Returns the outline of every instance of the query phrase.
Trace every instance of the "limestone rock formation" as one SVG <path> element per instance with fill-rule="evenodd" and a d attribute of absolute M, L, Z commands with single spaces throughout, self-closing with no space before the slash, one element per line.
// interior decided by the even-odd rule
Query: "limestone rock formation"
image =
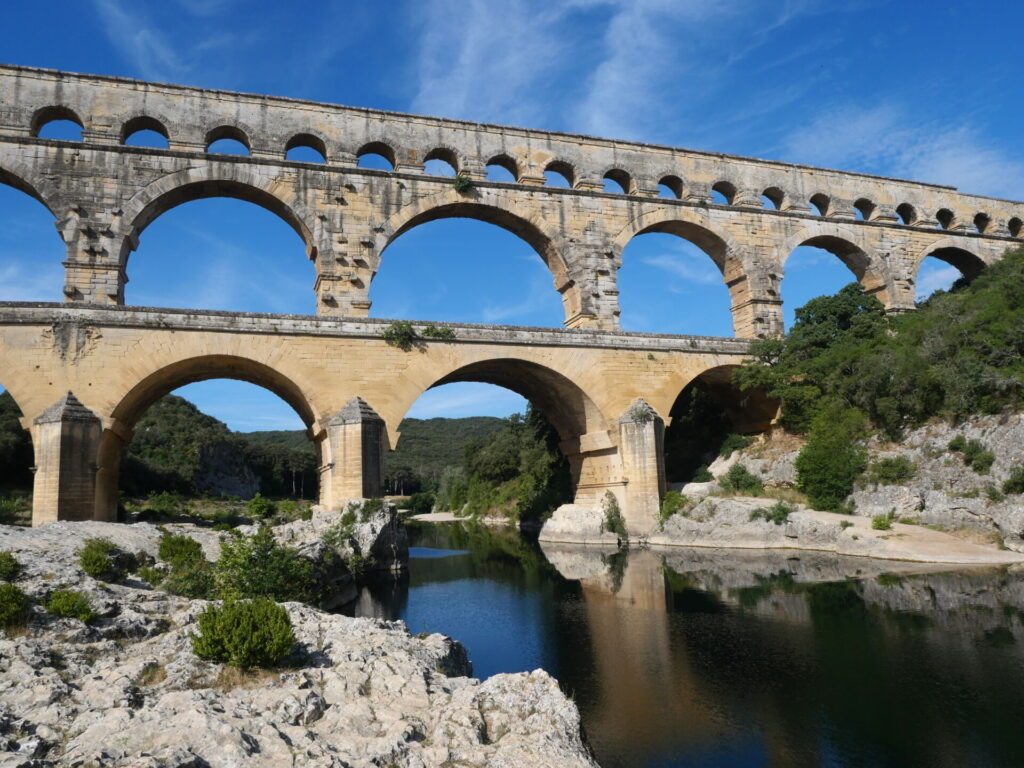
<path fill-rule="evenodd" d="M 84 591 L 99 616 L 88 626 L 74 619 L 57 619 L 36 607 L 27 630 L 0 636 L 0 763 L 8 765 L 185 766 L 441 766 L 596 766 L 582 736 L 578 710 L 544 671 L 497 676 L 482 682 L 472 679 L 465 651 L 459 644 L 440 635 L 412 637 L 402 623 L 337 616 L 297 603 L 286 604 L 298 642 L 281 670 L 240 674 L 194 657 L 189 640 L 204 604 L 143 588 L 142 583 L 104 584 L 80 572 L 75 553 L 85 536 L 105 535 L 125 550 L 150 549 L 158 534 L 152 526 L 63 523 L 36 529 L 0 527 L 0 549 L 12 551 L 26 569 L 18 584 L 39 603 L 56 587 Z"/>
<path fill-rule="evenodd" d="M 604 514 L 600 508 L 573 504 L 564 504 L 557 509 L 545 523 L 539 535 L 540 541 L 618 546 L 618 538 L 615 533 L 603 530 Z"/>

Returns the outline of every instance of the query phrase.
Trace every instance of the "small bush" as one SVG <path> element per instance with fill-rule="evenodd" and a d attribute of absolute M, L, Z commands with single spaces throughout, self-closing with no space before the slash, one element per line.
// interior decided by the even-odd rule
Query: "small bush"
<path fill-rule="evenodd" d="M 978 474 L 988 474 L 995 459 L 994 453 L 986 448 L 983 442 L 973 439 L 967 440 L 962 435 L 958 435 L 948 444 L 951 450 L 961 453 L 964 464 L 968 466 Z"/>
<path fill-rule="evenodd" d="M 144 510 L 159 517 L 174 517 L 185 513 L 186 505 L 183 499 L 178 495 L 165 491 L 159 493 L 151 494 L 144 503 Z"/>
<path fill-rule="evenodd" d="M 46 604 L 47 612 L 63 618 L 74 618 L 86 623 L 94 619 L 94 613 L 89 600 L 85 594 L 72 590 L 56 590 L 52 594 Z"/>
<path fill-rule="evenodd" d="M 467 174 L 459 173 L 454 177 L 453 186 L 456 192 L 462 194 L 467 192 L 472 188 L 473 184 L 471 179 Z"/>
<path fill-rule="evenodd" d="M 409 506 L 413 514 L 426 514 L 432 512 L 435 500 L 434 494 L 427 492 L 416 492 L 410 497 Z"/>
<path fill-rule="evenodd" d="M 11 582 L 16 581 L 21 572 L 21 565 L 11 553 L 4 551 L 0 551 L 0 580 Z"/>
<path fill-rule="evenodd" d="M 686 513 L 692 505 L 692 501 L 679 492 L 674 490 L 667 492 L 662 502 L 660 509 L 660 518 L 662 525 L 675 514 Z"/>
<path fill-rule="evenodd" d="M 221 541 L 221 555 L 215 566 L 216 586 L 223 599 L 266 597 L 281 601 L 307 601 L 313 592 L 312 563 L 298 554 L 295 550 L 277 543 L 270 528 L 262 525 L 253 536 L 224 537 Z"/>
<path fill-rule="evenodd" d="M 879 485 L 894 485 L 912 479 L 916 473 L 916 468 L 913 462 L 903 456 L 882 458 L 871 464 L 868 470 L 866 478 L 869 482 Z"/>
<path fill-rule="evenodd" d="M 988 500 L 993 503 L 999 503 L 1005 500 L 1006 496 L 1006 492 L 1002 491 L 993 484 L 990 483 L 985 486 L 985 493 Z M 1024 477 L 1022 477 L 1022 481 L 1024 481 Z M 1006 487 L 1006 483 L 1004 483 L 1004 487 Z"/>
<path fill-rule="evenodd" d="M 169 593 L 192 599 L 210 599 L 214 597 L 215 591 L 215 580 L 213 566 L 207 561 L 203 559 L 174 567 L 162 579 L 160 587 Z"/>
<path fill-rule="evenodd" d="M 273 516 L 276 511 L 276 506 L 273 501 L 264 497 L 258 492 L 247 502 L 247 511 L 249 516 L 257 520 L 265 520 Z"/>
<path fill-rule="evenodd" d="M 731 467 L 721 481 L 722 489 L 727 492 L 745 495 L 758 496 L 762 494 L 764 489 L 761 479 L 747 469 L 745 465 L 738 463 Z"/>
<path fill-rule="evenodd" d="M 876 530 L 881 530 L 886 531 L 891 530 L 894 516 L 891 512 L 888 514 L 872 516 L 872 528 Z"/>
<path fill-rule="evenodd" d="M 691 478 L 691 482 L 700 483 L 713 482 L 714 477 L 709 470 L 707 465 L 701 465 L 694 473 L 693 477 Z"/>
<path fill-rule="evenodd" d="M 204 558 L 203 551 L 199 542 L 186 535 L 164 533 L 159 541 L 158 552 L 159 559 L 174 567 L 186 566 Z"/>
<path fill-rule="evenodd" d="M 82 569 L 85 573 L 97 579 L 113 581 L 119 578 L 122 574 L 116 565 L 114 556 L 117 550 L 114 544 L 106 538 L 92 538 L 86 540 L 83 547 L 79 552 L 79 562 Z"/>
<path fill-rule="evenodd" d="M 853 522 L 846 520 L 842 520 L 840 523 L 840 529 L 845 530 L 854 526 Z"/>
<path fill-rule="evenodd" d="M 736 451 L 742 450 L 750 445 L 752 441 L 751 437 L 735 433 L 731 433 L 726 436 L 719 450 L 719 456 L 727 459 Z"/>
<path fill-rule="evenodd" d="M 764 507 L 753 510 L 748 517 L 752 521 L 760 519 L 779 525 L 788 522 L 789 516 L 795 509 L 793 506 L 781 501 L 770 507 Z"/>
<path fill-rule="evenodd" d="M 450 326 L 444 325 L 437 325 L 433 323 L 428 323 L 423 327 L 422 336 L 431 340 L 444 341 L 453 341 L 456 337 L 454 330 Z"/>
<path fill-rule="evenodd" d="M 5 582 L 0 584 L 0 628 L 7 629 L 23 627 L 27 622 L 31 605 L 29 597 L 19 588 L 13 584 Z"/>
<path fill-rule="evenodd" d="M 806 494 L 813 508 L 828 511 L 838 511 L 846 499 L 853 491 L 855 482 L 867 465 L 866 451 L 860 441 L 866 429 L 866 420 L 860 412 L 837 403 L 832 403 L 826 407 L 814 418 L 808 439 L 795 461 L 799 490 Z"/>
<path fill-rule="evenodd" d="M 403 351 L 408 352 L 416 345 L 419 340 L 419 336 L 413 324 L 408 321 L 401 320 L 393 322 L 386 327 L 381 336 L 389 346 L 393 346 Z"/>
<path fill-rule="evenodd" d="M 276 667 L 291 651 L 296 641 L 287 611 L 267 598 L 257 598 L 252 600 L 226 602 L 223 606 L 210 605 L 198 618 L 198 633 L 192 636 L 193 651 L 200 658 L 225 663 L 243 670 Z"/>
<path fill-rule="evenodd" d="M 1005 494 L 1013 494 L 1015 495 L 1024 493 L 1024 466 L 1016 466 L 1011 470 L 1009 478 L 1002 484 L 1002 492 Z"/>
<path fill-rule="evenodd" d="M 622 539 L 628 538 L 628 534 L 623 516 L 617 500 L 612 491 L 607 491 L 602 503 L 602 509 L 604 516 L 601 527 L 601 532 L 612 532 Z"/>
<path fill-rule="evenodd" d="M 168 574 L 164 570 L 151 566 L 145 566 L 138 569 L 135 574 L 139 578 L 151 585 L 155 587 L 160 585 Z"/>

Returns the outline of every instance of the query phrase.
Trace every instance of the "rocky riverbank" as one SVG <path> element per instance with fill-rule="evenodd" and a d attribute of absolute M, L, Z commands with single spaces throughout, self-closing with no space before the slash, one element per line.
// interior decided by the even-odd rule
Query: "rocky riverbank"
<path fill-rule="evenodd" d="M 279 670 L 243 672 L 195 657 L 190 640 L 206 602 L 168 595 L 129 575 L 120 584 L 98 581 L 80 570 L 77 553 L 86 537 L 106 536 L 125 552 L 156 554 L 161 531 L 149 524 L 61 523 L 36 529 L 0 526 L 0 550 L 12 553 L 24 569 L 16 582 L 35 602 L 27 627 L 0 635 L 0 765 L 191 766 L 595 766 L 582 735 L 578 710 L 544 671 L 474 680 L 464 648 L 443 635 L 411 636 L 402 623 L 342 617 L 298 603 L 285 603 L 297 642 Z M 90 623 L 55 616 L 41 607 L 56 589 L 73 589 L 85 594 L 96 616 Z M 198 540 L 211 560 L 218 556 L 218 533 L 192 526 L 170 527 Z M 314 545 L 313 526 L 295 523 L 277 536 L 307 550 Z"/>

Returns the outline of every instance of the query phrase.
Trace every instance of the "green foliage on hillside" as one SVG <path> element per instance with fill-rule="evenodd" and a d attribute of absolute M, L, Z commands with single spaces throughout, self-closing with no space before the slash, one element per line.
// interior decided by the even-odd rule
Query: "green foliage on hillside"
<path fill-rule="evenodd" d="M 797 464 L 799 484 L 815 506 L 837 510 L 867 463 L 861 441 L 873 429 L 892 439 L 934 417 L 955 421 L 973 415 L 1019 408 L 1024 402 L 1024 250 L 1016 250 L 985 270 L 974 282 L 932 296 L 913 313 L 887 317 L 881 304 L 853 283 L 834 296 L 816 298 L 796 311 L 796 322 L 785 338 L 760 341 L 753 346 L 754 361 L 741 368 L 734 379 L 743 390 L 762 389 L 782 402 L 782 425 L 791 432 L 809 435 Z M 964 459 L 981 473 L 988 470 L 989 453 L 964 441 Z"/>
<path fill-rule="evenodd" d="M 0 394 L 0 489 L 8 490 L 17 489 L 27 489 L 31 487 L 32 479 L 30 468 L 34 462 L 31 440 L 28 432 L 22 428 L 20 422 L 21 412 L 9 392 L 5 391 Z"/>
<path fill-rule="evenodd" d="M 521 520 L 539 520 L 545 517 L 558 506 L 572 500 L 571 480 L 568 464 L 558 447 L 559 436 L 542 415 L 531 407 L 526 415 L 516 414 L 500 422 L 500 429 L 465 445 L 463 460 L 445 472 L 439 482 L 436 495 L 436 508 L 474 515 L 502 515 Z"/>
<path fill-rule="evenodd" d="M 402 421 L 400 427 L 401 437 L 396 450 L 388 456 L 385 479 L 389 490 L 395 493 L 410 494 L 422 489 L 434 489 L 438 487 L 444 474 L 462 467 L 467 448 L 485 442 L 505 428 L 506 420 L 493 417 L 470 417 L 455 419 L 439 418 L 425 419 L 407 418 Z"/>

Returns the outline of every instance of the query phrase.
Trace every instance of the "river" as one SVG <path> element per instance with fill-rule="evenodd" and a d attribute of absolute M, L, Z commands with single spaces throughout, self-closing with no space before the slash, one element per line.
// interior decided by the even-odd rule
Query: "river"
<path fill-rule="evenodd" d="M 516 533 L 446 524 L 412 527 L 410 570 L 401 579 L 373 579 L 346 613 L 404 620 L 412 632 L 442 632 L 466 645 L 477 677 L 545 668 L 577 702 L 591 746 L 603 768 L 830 766 L 1024 766 L 1024 571 L 996 569 L 898 574 L 906 565 L 812 553 L 752 553 L 733 550 L 633 551 L 616 555 L 591 549 L 539 546 Z"/>

